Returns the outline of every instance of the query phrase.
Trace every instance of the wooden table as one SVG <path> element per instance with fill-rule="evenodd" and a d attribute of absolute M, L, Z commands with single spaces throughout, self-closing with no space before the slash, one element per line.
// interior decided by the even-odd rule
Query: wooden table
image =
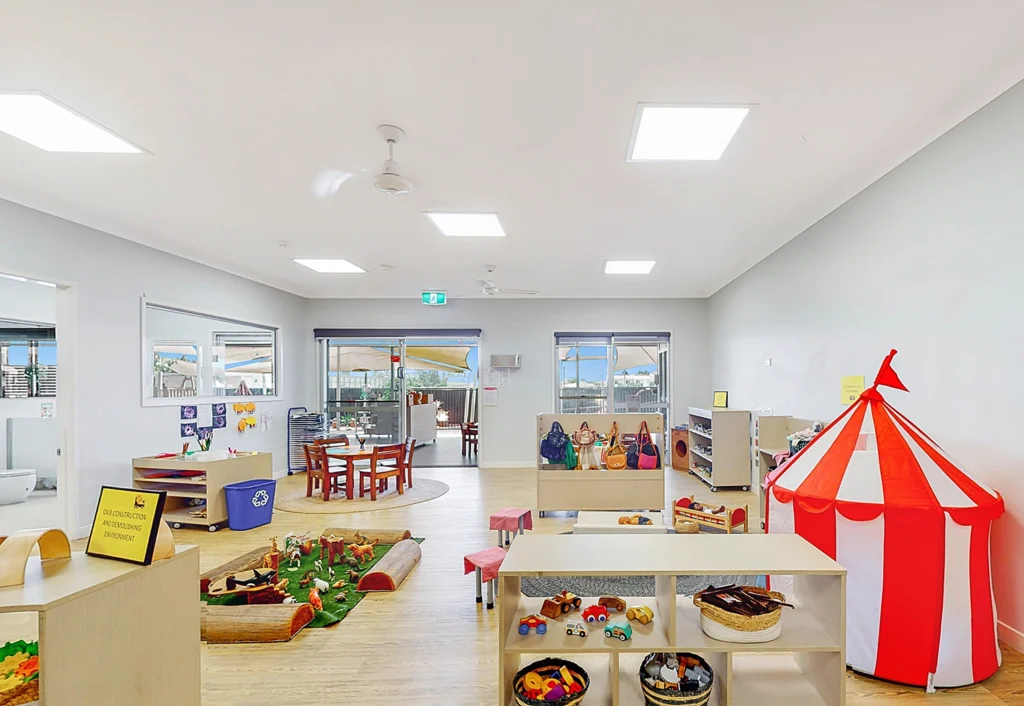
<path fill-rule="evenodd" d="M 167 704 L 170 693 L 176 706 L 200 706 L 199 548 L 179 545 L 174 556 L 145 567 L 73 552 L 71 558 L 40 561 L 38 557 L 29 557 L 24 584 L 0 589 L 0 613 L 37 613 L 38 619 L 41 705 L 94 704 L 156 706 Z"/>
<path fill-rule="evenodd" d="M 327 454 L 328 459 L 342 460 L 346 462 L 346 496 L 349 501 L 353 499 L 355 461 L 361 460 L 370 460 L 375 445 L 369 445 L 364 448 L 354 447 L 332 447 Z M 329 479 L 325 478 L 323 485 L 324 501 L 329 499 Z"/>

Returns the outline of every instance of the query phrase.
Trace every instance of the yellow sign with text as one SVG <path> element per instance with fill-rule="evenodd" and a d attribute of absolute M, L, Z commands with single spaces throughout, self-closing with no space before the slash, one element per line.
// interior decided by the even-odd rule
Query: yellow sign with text
<path fill-rule="evenodd" d="M 864 376 L 843 376 L 841 379 L 841 389 L 842 405 L 848 405 L 853 404 L 858 399 L 865 389 L 865 380 Z"/>
<path fill-rule="evenodd" d="M 713 394 L 713 408 L 728 408 L 728 391 L 715 391 Z"/>
<path fill-rule="evenodd" d="M 90 555 L 120 560 L 147 565 L 151 563 L 152 556 L 166 495 L 164 491 L 149 491 L 103 486 L 101 492 L 86 551 Z"/>

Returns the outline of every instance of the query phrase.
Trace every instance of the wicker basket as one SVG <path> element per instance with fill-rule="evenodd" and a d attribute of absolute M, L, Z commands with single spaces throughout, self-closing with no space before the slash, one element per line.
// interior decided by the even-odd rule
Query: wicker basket
<path fill-rule="evenodd" d="M 520 706 L 579 706 L 586 694 L 590 685 L 589 674 L 578 665 L 566 660 L 554 658 L 546 658 L 533 663 L 520 670 L 513 679 L 513 691 L 516 703 Z M 523 695 L 523 681 L 528 673 L 539 670 L 546 672 L 556 671 L 562 667 L 567 667 L 574 679 L 583 685 L 582 691 L 568 695 L 559 700 L 551 701 L 543 699 L 531 699 Z"/>
<path fill-rule="evenodd" d="M 690 520 L 676 520 L 674 527 L 676 534 L 699 534 L 700 528 L 698 523 Z"/>
<path fill-rule="evenodd" d="M 708 685 L 703 691 L 684 693 L 674 689 L 658 689 L 647 684 L 644 670 L 648 663 L 661 653 L 653 653 L 647 655 L 642 662 L 639 670 L 640 684 L 647 706 L 706 706 L 710 699 L 714 682 L 714 673 L 711 667 L 701 656 L 689 653 L 677 653 L 699 660 L 701 664 L 711 675 L 711 680 Z"/>
<path fill-rule="evenodd" d="M 777 639 L 781 634 L 781 621 L 782 607 L 764 615 L 752 616 L 745 616 L 729 612 L 701 600 L 701 591 L 693 597 L 693 604 L 700 609 L 702 630 L 707 636 L 720 641 L 746 644 L 768 642 Z M 756 587 L 744 586 L 743 589 L 748 592 L 782 601 L 786 599 L 784 594 Z"/>

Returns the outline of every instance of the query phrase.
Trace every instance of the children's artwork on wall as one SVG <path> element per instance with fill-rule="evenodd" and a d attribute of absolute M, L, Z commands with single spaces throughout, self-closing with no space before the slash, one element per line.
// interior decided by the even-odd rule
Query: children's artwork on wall
<path fill-rule="evenodd" d="M 226 416 L 227 407 L 226 403 L 213 403 L 212 406 L 212 415 L 216 417 L 217 416 Z"/>
<path fill-rule="evenodd" d="M 270 432 L 272 429 L 272 425 L 273 419 L 271 411 L 265 410 L 260 413 L 260 426 L 262 432 Z"/>
<path fill-rule="evenodd" d="M 201 451 L 207 451 L 211 448 L 214 432 L 213 427 L 199 427 L 197 431 L 198 440 Z"/>
<path fill-rule="evenodd" d="M 198 429 L 196 423 L 184 423 L 180 425 L 181 429 L 181 438 L 192 437 L 196 437 L 198 434 Z"/>
<path fill-rule="evenodd" d="M 213 415 L 212 425 L 215 430 L 216 429 L 226 428 L 226 415 Z"/>
<path fill-rule="evenodd" d="M 256 428 L 257 424 L 257 420 L 255 416 L 246 416 L 248 417 L 243 417 L 238 421 L 237 428 L 240 433 L 244 433 L 250 429 Z"/>
<path fill-rule="evenodd" d="M 194 405 L 184 405 L 180 407 L 180 420 L 195 420 L 198 416 L 198 408 Z"/>

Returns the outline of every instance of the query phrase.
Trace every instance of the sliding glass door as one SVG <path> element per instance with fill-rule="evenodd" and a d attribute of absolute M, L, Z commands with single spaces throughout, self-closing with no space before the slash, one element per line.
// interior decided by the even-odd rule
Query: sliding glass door
<path fill-rule="evenodd" d="M 405 412 L 404 363 L 405 348 L 404 338 L 389 339 L 331 339 L 327 341 L 326 350 L 327 359 L 326 392 L 324 409 L 333 430 L 349 433 L 350 437 L 365 438 L 376 444 L 399 443 L 404 440 Z"/>

